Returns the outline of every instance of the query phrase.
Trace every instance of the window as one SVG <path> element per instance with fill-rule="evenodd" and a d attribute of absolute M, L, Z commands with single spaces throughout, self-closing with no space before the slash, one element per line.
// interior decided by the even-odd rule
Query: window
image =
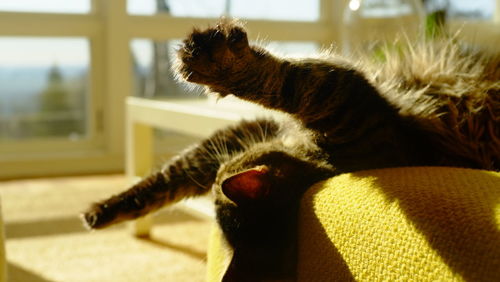
<path fill-rule="evenodd" d="M 427 0 L 425 2 L 427 10 L 431 12 L 438 10 L 445 10 L 449 18 L 454 19 L 482 20 L 492 20 L 494 15 L 495 7 L 498 2 L 494 0 L 477 0 L 473 1 L 467 0 Z"/>
<path fill-rule="evenodd" d="M 0 141 L 21 140 L 39 138 L 64 138 L 75 140 L 85 138 L 88 132 L 87 128 L 88 110 L 86 105 L 89 100 L 88 89 L 89 51 L 88 41 L 83 38 L 28 38 L 0 37 L 0 90 Z"/>
<path fill-rule="evenodd" d="M 128 0 L 127 10 L 131 14 L 151 15 L 157 13 L 167 13 L 174 16 L 181 17 L 219 17 L 223 15 L 228 15 L 239 18 L 248 19 L 289 20 L 287 21 L 315 21 L 319 19 L 319 0 L 311 0 L 307 1 L 299 0 L 256 0 L 252 1 L 242 0 L 169 0 L 165 1 L 159 0 Z"/>
<path fill-rule="evenodd" d="M 69 1 L 65 0 L 46 0 L 42 1 L 38 0 L 2 0 L 0 3 L 0 11 L 25 12 L 40 12 L 63 13 L 88 13 L 90 10 L 90 0 L 73 0 Z"/>
<path fill-rule="evenodd" d="M 319 53 L 320 49 L 320 45 L 318 42 L 306 41 L 272 41 L 265 44 L 266 49 L 274 53 L 286 56 L 297 57 L 305 57 L 314 55 Z"/>
<path fill-rule="evenodd" d="M 176 49 L 180 44 L 180 40 L 156 41 L 148 39 L 135 39 L 131 41 L 132 57 L 132 72 L 134 77 L 133 82 L 134 86 L 133 95 L 135 96 L 149 98 L 163 98 L 186 99 L 199 99 L 204 98 L 199 91 L 188 89 L 176 79 L 172 69 L 175 58 Z"/>
<path fill-rule="evenodd" d="M 298 0 L 276 0 L 272 1 L 266 0 L 256 0 L 252 1 L 240 0 L 234 0 L 230 2 L 229 14 L 238 18 L 253 19 L 283 20 L 294 21 L 317 21 L 319 18 L 319 1 L 317 0 L 308 1 Z"/>
<path fill-rule="evenodd" d="M 134 14 L 151 15 L 157 13 L 166 13 L 180 17 L 218 17 L 224 14 L 226 7 L 226 0 L 169 0 L 165 1 L 159 0 L 128 0 L 127 5 L 127 9 L 130 14 Z"/>
<path fill-rule="evenodd" d="M 341 40 L 340 29 L 346 1 L 334 0 L 134 0 L 0 0 L 0 178 L 27 176 L 118 171 L 124 167 L 124 122 L 126 118 L 124 104 L 126 97 L 132 95 L 151 98 L 171 99 L 204 97 L 191 88 L 175 83 L 170 67 L 175 45 L 195 26 L 202 27 L 215 23 L 222 14 L 244 19 L 249 30 L 249 40 L 268 43 L 268 47 L 280 54 L 297 55 L 310 54 L 333 43 L 338 47 Z M 450 3 L 452 19 L 463 17 L 485 19 L 475 24 L 486 32 L 470 33 L 470 37 L 479 36 L 490 41 L 498 28 L 491 23 L 500 19 L 500 9 L 494 5 L 500 0 L 443 0 Z M 457 27 L 462 28 L 462 22 L 458 22 Z"/>
<path fill-rule="evenodd" d="M 493 19 L 493 15 L 495 8 L 495 0 L 477 0 L 473 1 L 467 0 L 450 0 L 449 3 L 449 15 L 451 18 L 472 19 L 485 19 L 489 20 Z"/>

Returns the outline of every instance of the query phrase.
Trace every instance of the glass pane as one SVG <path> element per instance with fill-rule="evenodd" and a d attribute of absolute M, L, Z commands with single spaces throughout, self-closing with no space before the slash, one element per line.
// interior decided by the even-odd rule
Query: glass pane
<path fill-rule="evenodd" d="M 473 1 L 467 0 L 427 0 L 425 4 L 427 11 L 430 12 L 442 11 L 446 12 L 447 16 L 451 18 L 466 19 L 486 19 L 491 20 L 493 17 L 493 13 L 495 10 L 495 6 L 496 0 L 477 0 Z"/>
<path fill-rule="evenodd" d="M 57 137 L 61 138 L 80 139 L 86 135 L 87 117 L 89 54 L 89 45 L 87 40 L 82 38 L 50 38 L 0 37 L 0 100 L 0 140 L 16 140 L 34 138 L 50 138 Z"/>
<path fill-rule="evenodd" d="M 320 50 L 319 44 L 315 42 L 307 41 L 272 41 L 265 45 L 266 49 L 270 51 L 274 54 L 300 58 L 301 57 L 310 57 L 318 54 Z"/>
<path fill-rule="evenodd" d="M 259 19 L 279 20 L 300 21 L 315 21 L 319 19 L 319 0 L 310 0 L 306 1 L 302 0 L 255 0 L 251 1 L 245 0 L 229 0 L 230 5 L 229 13 L 230 15 L 238 18 Z"/>
<path fill-rule="evenodd" d="M 149 15 L 157 13 L 167 13 L 174 16 L 185 17 L 218 17 L 224 14 L 226 2 L 226 0 L 128 0 L 127 5 L 127 9 L 130 14 L 138 14 Z"/>
<path fill-rule="evenodd" d="M 495 0 L 476 0 L 472 1 L 468 0 L 449 0 L 449 16 L 453 18 L 481 19 L 493 19 L 493 12 L 495 9 Z"/>
<path fill-rule="evenodd" d="M 240 18 L 303 21 L 314 21 L 319 19 L 319 0 L 311 0 L 307 1 L 299 0 L 256 0 L 252 1 L 244 0 L 128 0 L 127 9 L 130 14 L 142 14 L 149 15 L 157 13 L 167 13 L 174 16 L 185 17 L 218 17 L 225 14 Z"/>
<path fill-rule="evenodd" d="M 65 0 L 0 0 L 0 11 L 30 12 L 40 12 L 63 13 L 89 13 L 91 6 L 90 0 L 73 0 L 69 1 Z"/>
<path fill-rule="evenodd" d="M 144 39 L 134 39 L 131 43 L 134 79 L 134 95 L 139 97 L 152 98 L 177 98 L 175 99 L 205 98 L 198 89 L 191 89 L 187 90 L 186 84 L 181 83 L 175 79 L 175 75 L 172 70 L 172 63 L 175 57 L 176 47 L 180 45 L 180 40 L 173 40 L 160 42 Z"/>

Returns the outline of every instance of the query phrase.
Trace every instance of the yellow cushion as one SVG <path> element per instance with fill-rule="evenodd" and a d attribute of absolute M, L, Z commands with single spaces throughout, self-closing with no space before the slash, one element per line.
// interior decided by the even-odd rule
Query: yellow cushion
<path fill-rule="evenodd" d="M 468 169 L 437 167 L 412 167 L 364 171 L 340 175 L 313 186 L 303 197 L 299 221 L 299 243 L 298 281 L 346 281 L 350 280 L 365 281 L 406 281 L 410 280 L 427 281 L 500 281 L 500 173 Z M 209 249 L 207 281 L 220 281 L 220 276 L 227 262 L 227 252 L 219 230 L 214 228 Z"/>

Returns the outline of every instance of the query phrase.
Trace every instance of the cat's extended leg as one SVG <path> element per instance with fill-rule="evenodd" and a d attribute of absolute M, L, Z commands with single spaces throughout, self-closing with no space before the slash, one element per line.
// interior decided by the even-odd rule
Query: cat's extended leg
<path fill-rule="evenodd" d="M 205 85 L 212 91 L 222 95 L 233 94 L 240 98 L 261 104 L 266 107 L 281 110 L 292 114 L 303 122 L 309 128 L 324 130 L 325 124 L 329 127 L 336 123 L 339 128 L 354 122 L 361 125 L 372 125 L 380 114 L 370 115 L 374 110 L 385 115 L 395 112 L 362 74 L 344 63 L 336 63 L 332 61 L 315 59 L 292 60 L 282 59 L 272 55 L 262 48 L 249 45 L 246 32 L 238 23 L 225 20 L 214 27 L 201 31 L 195 29 L 184 41 L 179 53 L 178 73 L 188 81 Z"/>
<path fill-rule="evenodd" d="M 154 211 L 168 204 L 174 203 L 184 198 L 201 195 L 210 191 L 220 165 L 226 161 L 230 156 L 242 151 L 248 146 L 249 139 L 253 142 L 263 141 L 274 137 L 280 128 L 275 122 L 267 120 L 258 120 L 256 121 L 244 121 L 234 126 L 219 130 L 210 137 L 182 153 L 159 171 L 150 175 L 124 192 L 92 205 L 83 215 L 83 219 L 88 227 L 98 229 L 123 221 L 137 218 Z"/>

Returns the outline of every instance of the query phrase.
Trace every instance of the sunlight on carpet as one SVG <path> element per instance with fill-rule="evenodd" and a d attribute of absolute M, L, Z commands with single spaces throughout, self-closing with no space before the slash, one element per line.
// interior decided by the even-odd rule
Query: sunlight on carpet
<path fill-rule="evenodd" d="M 109 176 L 75 177 L 0 182 L 0 194 L 2 201 L 7 241 L 6 245 L 9 281 L 29 282 L 48 281 L 203 281 L 205 276 L 205 262 L 207 241 L 211 222 L 197 218 L 180 210 L 174 209 L 165 210 L 156 216 L 151 238 L 145 239 L 136 238 L 129 232 L 125 223 L 103 231 L 89 232 L 82 227 L 78 215 L 91 202 L 123 189 L 127 183 L 125 177 L 118 175 Z"/>

